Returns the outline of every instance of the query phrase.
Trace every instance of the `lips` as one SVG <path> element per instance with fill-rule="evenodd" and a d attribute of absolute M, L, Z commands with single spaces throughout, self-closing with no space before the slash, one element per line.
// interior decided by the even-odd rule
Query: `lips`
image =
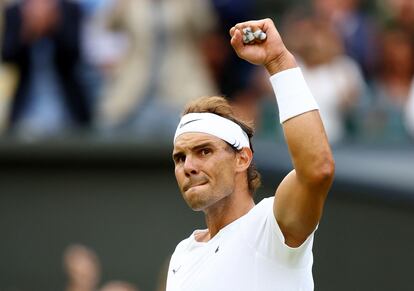
<path fill-rule="evenodd" d="M 185 192 L 191 188 L 194 187 L 203 185 L 207 184 L 208 181 L 203 181 L 201 182 L 189 183 L 185 185 L 184 184 L 183 191 Z"/>

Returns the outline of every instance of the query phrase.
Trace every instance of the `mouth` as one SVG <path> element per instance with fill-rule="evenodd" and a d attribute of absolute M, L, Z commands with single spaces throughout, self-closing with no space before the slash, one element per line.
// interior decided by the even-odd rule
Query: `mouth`
<path fill-rule="evenodd" d="M 207 181 L 204 181 L 206 182 L 191 184 L 186 185 L 183 187 L 183 191 L 185 192 L 192 188 L 193 188 L 205 185 L 207 184 Z"/>

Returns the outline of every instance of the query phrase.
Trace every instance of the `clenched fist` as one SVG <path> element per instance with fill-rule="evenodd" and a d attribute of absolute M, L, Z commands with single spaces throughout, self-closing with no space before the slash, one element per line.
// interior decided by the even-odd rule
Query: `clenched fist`
<path fill-rule="evenodd" d="M 267 18 L 262 20 L 242 22 L 236 25 L 230 29 L 231 40 L 231 44 L 239 57 L 251 63 L 258 65 L 263 65 L 268 71 L 272 75 L 284 70 L 297 67 L 296 62 L 292 54 L 288 51 L 283 42 L 280 35 L 271 19 Z M 263 41 L 257 41 L 247 44 L 243 43 L 243 29 L 248 27 L 251 28 L 253 32 L 260 30 L 264 32 L 268 37 Z"/>

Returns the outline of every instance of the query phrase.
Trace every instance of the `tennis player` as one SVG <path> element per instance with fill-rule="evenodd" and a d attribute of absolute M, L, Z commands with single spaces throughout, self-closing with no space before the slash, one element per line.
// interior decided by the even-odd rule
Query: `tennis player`
<path fill-rule="evenodd" d="M 277 188 L 274 197 L 267 198 L 255 205 L 253 195 L 261 180 L 253 165 L 252 128 L 234 115 L 231 107 L 223 97 L 209 97 L 200 99 L 190 104 L 185 110 L 175 134 L 173 156 L 177 182 L 184 199 L 193 210 L 204 211 L 207 229 L 194 231 L 189 237 L 178 244 L 171 259 L 168 272 L 167 291 L 266 291 L 313 290 L 312 266 L 313 262 L 312 248 L 314 232 L 321 218 L 324 203 L 334 175 L 334 162 L 317 106 L 292 55 L 285 46 L 272 20 L 266 19 L 238 24 L 230 30 L 232 45 L 239 57 L 254 64 L 263 65 L 271 75 L 270 81 L 274 89 L 279 109 L 280 121 L 284 131 L 294 168 L 283 180 Z M 266 41 L 257 40 L 245 45 L 243 41 L 243 30 L 249 26 L 253 32 L 260 30 L 266 34 Z"/>

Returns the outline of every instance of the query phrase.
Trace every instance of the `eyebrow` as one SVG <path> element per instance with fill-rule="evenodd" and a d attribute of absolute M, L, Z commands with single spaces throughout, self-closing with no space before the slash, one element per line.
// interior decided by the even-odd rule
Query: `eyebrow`
<path fill-rule="evenodd" d="M 213 147 L 214 145 L 210 142 L 206 142 L 204 143 L 203 143 L 199 145 L 197 145 L 191 148 L 191 150 L 194 150 L 192 151 L 207 147 Z"/>
<path fill-rule="evenodd" d="M 205 142 L 198 145 L 194 146 L 189 149 L 192 151 L 196 151 L 203 148 L 208 147 L 214 147 L 214 144 L 210 142 Z M 183 151 L 180 151 L 180 150 L 172 154 L 173 160 L 174 160 L 181 155 L 183 155 Z"/>

